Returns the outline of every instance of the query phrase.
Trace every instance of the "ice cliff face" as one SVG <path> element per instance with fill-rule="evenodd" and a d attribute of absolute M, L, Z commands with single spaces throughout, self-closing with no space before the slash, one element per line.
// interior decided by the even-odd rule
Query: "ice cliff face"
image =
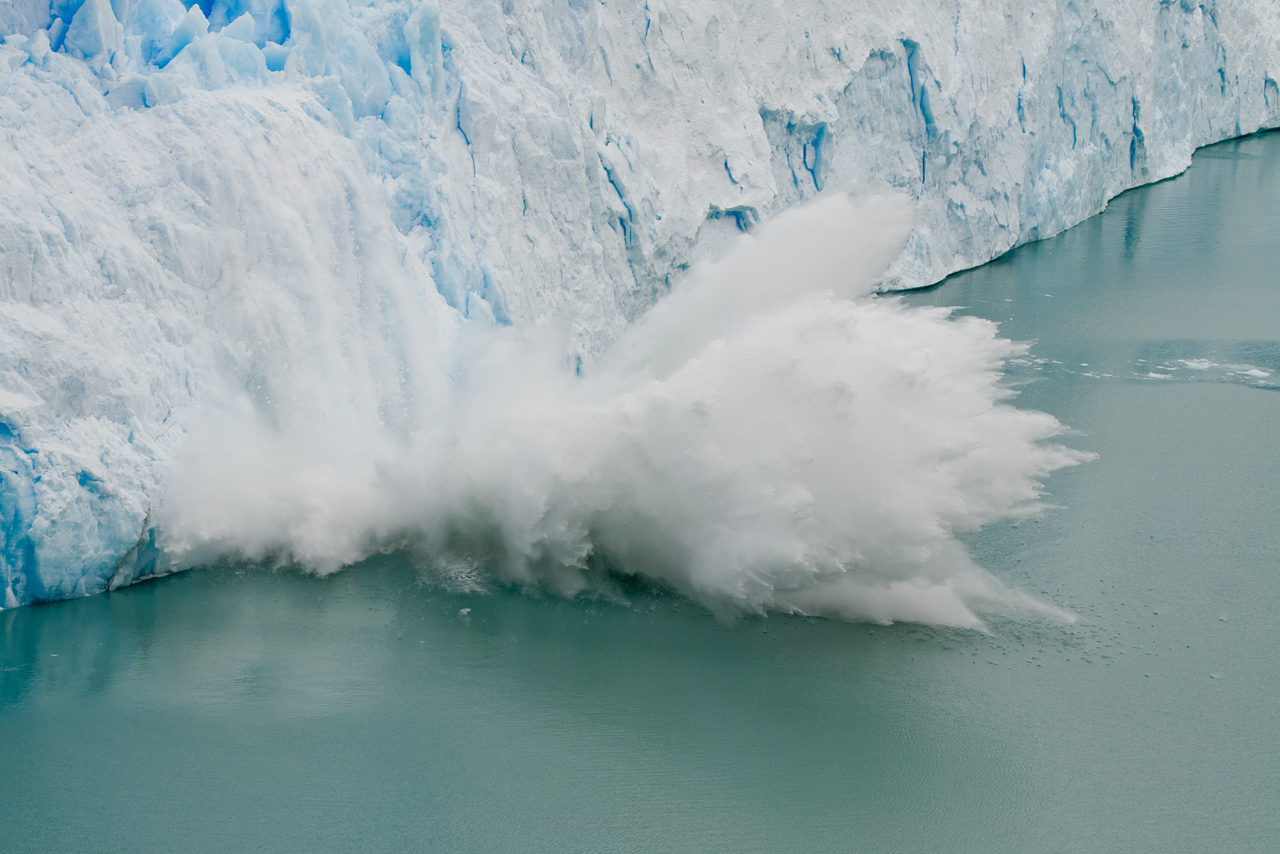
<path fill-rule="evenodd" d="M 1121 190 L 1179 173 L 1197 146 L 1280 124 L 1280 10 L 1271 2 L 829 2 L 777 3 L 554 2 L 223 0 L 187 6 L 178 0 L 0 0 L 0 419 L 0 577 L 5 607 L 96 592 L 170 565 L 153 523 L 174 475 L 173 462 L 207 412 L 249 407 L 269 427 L 324 424 L 327 437 L 412 436 L 431 424 L 466 363 L 466 330 L 481 325 L 562 326 L 572 365 L 588 364 L 700 260 L 718 257 L 735 235 L 820 192 L 852 183 L 867 193 L 894 189 L 915 199 L 915 227 L 877 285 L 884 289 L 923 285 L 1080 222 Z M 350 544 L 329 551 L 336 563 L 361 556 Z M 344 440 L 315 450 L 341 456 Z"/>

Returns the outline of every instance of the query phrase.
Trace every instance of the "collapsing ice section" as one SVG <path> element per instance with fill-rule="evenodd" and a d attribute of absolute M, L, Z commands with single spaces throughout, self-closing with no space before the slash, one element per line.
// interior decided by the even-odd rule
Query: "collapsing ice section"
<path fill-rule="evenodd" d="M 466 574 L 573 595 L 606 585 L 610 573 L 657 579 L 723 614 L 780 610 L 876 621 L 913 620 L 980 628 L 977 611 L 1053 613 L 974 566 L 953 536 L 997 519 L 1036 511 L 1042 477 L 1085 456 L 1045 441 L 1062 431 L 1052 416 L 1013 408 L 1000 382 L 1002 362 L 1021 348 L 997 337 L 994 324 L 869 296 L 870 289 L 909 231 L 908 203 L 900 197 L 854 200 L 838 192 L 787 213 L 737 242 L 723 261 L 696 269 L 688 283 L 646 315 L 581 376 L 564 361 L 563 331 L 546 324 L 529 330 L 489 327 L 465 333 L 458 343 L 466 368 L 444 388 L 430 425 L 397 439 L 367 422 L 358 435 L 336 434 L 304 402 L 265 423 L 251 405 L 212 413 L 184 447 L 173 484 L 156 519 L 159 547 L 172 569 L 231 554 L 253 559 L 275 556 L 324 572 L 385 549 L 418 548 Z M 362 414 L 350 411 L 341 422 L 359 426 Z"/>
<path fill-rule="evenodd" d="M 1037 478 L 1064 460 L 1038 444 L 1053 422 L 1009 410 L 994 379 L 1011 348 L 986 327 L 854 297 L 868 289 L 923 285 L 1080 222 L 1124 189 L 1178 173 L 1198 145 L 1280 124 L 1280 19 L 1268 0 L 1186 4 L 1029 1 L 1016 17 L 997 4 L 926 1 L 721 5 L 395 0 L 13 0 L 0 8 L 0 607 L 85 595 L 224 554 L 291 556 L 322 572 L 406 543 L 474 573 L 574 592 L 612 572 L 651 574 L 725 611 L 773 608 L 972 623 L 972 605 L 1008 600 L 950 539 L 958 531 L 1033 503 Z M 739 272 L 696 266 L 786 209 L 847 183 L 913 198 L 910 236 L 828 210 L 829 219 L 885 238 L 862 245 L 857 276 L 785 272 L 840 250 L 849 235 L 831 231 L 820 248 L 735 249 Z"/>

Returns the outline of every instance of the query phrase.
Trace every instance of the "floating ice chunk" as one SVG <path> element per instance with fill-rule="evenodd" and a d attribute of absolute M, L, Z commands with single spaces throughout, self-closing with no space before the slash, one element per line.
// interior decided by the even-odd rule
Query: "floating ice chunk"
<path fill-rule="evenodd" d="M 1265 378 L 1270 376 L 1271 373 L 1254 368 L 1253 368 L 1248 370 L 1238 371 L 1237 373 L 1241 375 L 1257 378 Z"/>
<path fill-rule="evenodd" d="M 1206 359 L 1195 359 L 1191 360 L 1179 360 L 1181 364 L 1190 369 L 1204 371 L 1214 367 L 1214 363 Z"/>

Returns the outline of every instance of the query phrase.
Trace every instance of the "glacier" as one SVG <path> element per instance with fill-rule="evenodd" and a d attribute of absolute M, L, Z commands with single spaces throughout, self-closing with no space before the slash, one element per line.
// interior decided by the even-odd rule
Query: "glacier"
<path fill-rule="evenodd" d="M 240 0 L 0 0 L 0 583 L 5 607 L 90 594 L 227 555 L 292 560 L 325 572 L 389 547 L 414 547 L 462 584 L 491 562 L 504 580 L 576 593 L 611 559 L 717 607 L 976 624 L 973 601 L 1032 606 L 968 563 L 951 535 L 1035 506 L 1038 478 L 1082 457 L 1052 445 L 1056 422 L 1009 406 L 997 369 L 1016 350 L 987 325 L 907 310 L 865 295 L 930 284 L 1095 215 L 1118 192 L 1181 172 L 1198 146 L 1280 125 L 1280 10 L 1271 2 L 895 2 L 701 3 Z M 752 436 L 737 430 L 754 399 L 799 415 Z M 835 253 L 800 286 L 791 273 L 856 233 L 859 255 Z M 876 418 L 850 409 L 843 395 L 876 402 Z M 881 456 L 848 455 L 849 436 Z M 879 505 L 841 485 L 875 490 Z M 918 361 L 946 353 L 952 368 Z"/>

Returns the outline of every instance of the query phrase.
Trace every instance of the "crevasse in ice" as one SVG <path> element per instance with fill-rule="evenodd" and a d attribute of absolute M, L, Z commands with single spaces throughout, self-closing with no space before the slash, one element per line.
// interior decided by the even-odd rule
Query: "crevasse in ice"
<path fill-rule="evenodd" d="M 467 368 L 469 328 L 556 326 L 572 366 L 588 364 L 700 261 L 721 256 L 734 236 L 800 202 L 842 185 L 913 198 L 915 223 L 876 288 L 921 286 L 1082 221 L 1121 190 L 1181 172 L 1196 146 L 1280 124 L 1280 11 L 1268 0 L 1217 2 L 792 2 L 583 2 L 224 0 L 191 5 L 175 0 L 0 0 L 0 581 L 4 607 L 87 594 L 166 568 L 154 521 L 194 427 L 216 422 L 208 413 L 251 407 L 262 424 L 324 424 L 328 455 L 360 454 L 371 422 L 386 436 L 417 436 Z M 337 563 L 361 556 L 350 543 L 330 550 Z"/>

